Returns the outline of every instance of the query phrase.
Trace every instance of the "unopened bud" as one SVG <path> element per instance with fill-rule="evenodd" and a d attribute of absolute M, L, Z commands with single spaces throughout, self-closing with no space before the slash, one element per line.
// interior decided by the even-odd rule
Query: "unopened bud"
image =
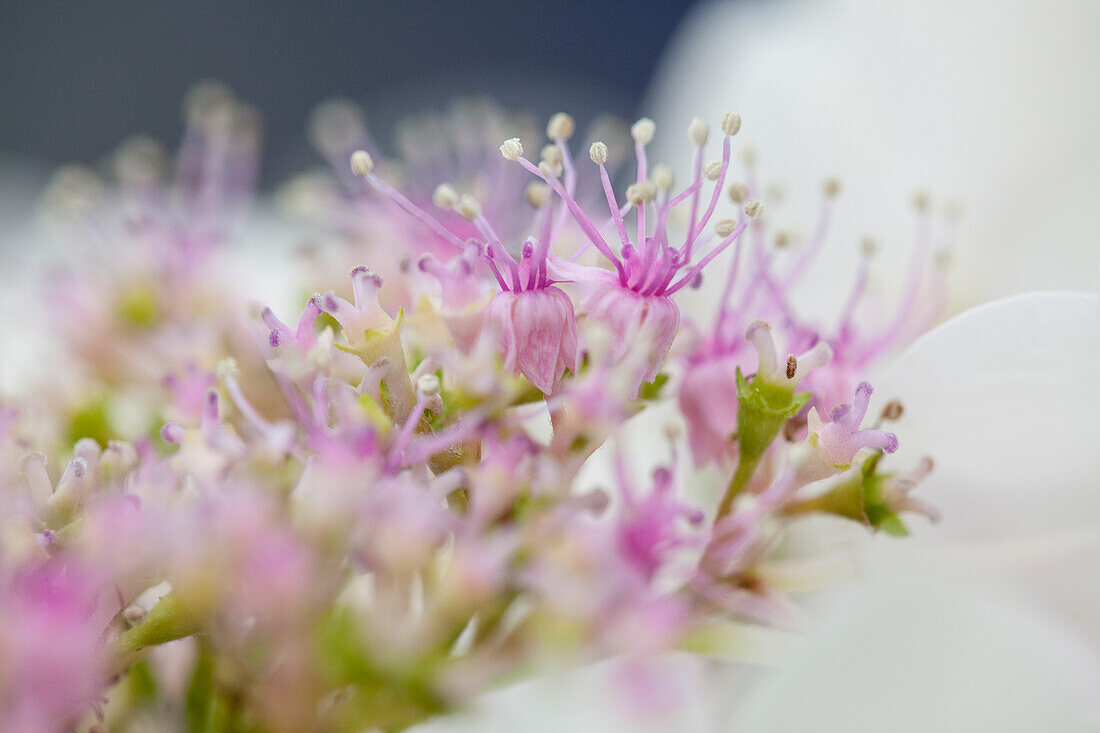
<path fill-rule="evenodd" d="M 724 134 L 728 136 L 734 136 L 739 132 L 742 122 L 740 115 L 732 111 L 727 113 L 723 116 L 722 123 L 722 129 Z"/>
<path fill-rule="evenodd" d="M 375 166 L 372 158 L 369 153 L 363 150 L 357 150 L 352 154 L 350 159 L 352 172 L 356 175 L 364 177 L 370 174 Z"/>
<path fill-rule="evenodd" d="M 572 137 L 575 130 L 575 123 L 573 118 L 569 114 L 562 112 L 554 114 L 550 119 L 546 131 L 547 136 L 550 140 L 559 141 L 567 140 Z"/>
<path fill-rule="evenodd" d="M 651 142 L 655 134 L 656 129 L 656 125 L 654 121 L 648 118 L 641 118 L 631 126 L 631 135 L 636 142 L 642 145 L 646 145 Z"/>

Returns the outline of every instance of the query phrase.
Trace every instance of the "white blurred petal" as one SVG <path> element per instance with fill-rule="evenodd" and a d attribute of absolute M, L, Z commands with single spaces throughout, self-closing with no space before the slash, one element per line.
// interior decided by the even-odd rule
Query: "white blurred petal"
<path fill-rule="evenodd" d="M 737 142 L 750 142 L 759 149 L 762 181 L 785 181 L 798 219 L 812 223 L 818 183 L 825 175 L 839 174 L 845 183 L 832 241 L 850 249 L 865 231 L 882 237 L 882 281 L 891 285 L 905 266 L 904 244 L 910 237 L 909 193 L 920 187 L 962 199 L 968 212 L 958 238 L 956 298 L 963 305 L 1033 289 L 1094 289 L 1100 260 L 1095 237 L 1095 203 L 1100 197 L 1100 94 L 1100 4 L 1090 0 L 1043 3 L 1024 0 L 925 0 L 921 2 L 882 2 L 878 0 L 775 0 L 771 2 L 722 2 L 699 6 L 667 53 L 645 109 L 663 130 L 654 143 L 654 159 L 680 163 L 679 180 L 685 180 L 686 125 L 694 114 L 716 123 L 728 108 L 739 110 L 745 121 Z M 844 270 L 828 258 L 816 270 L 826 278 Z"/>
<path fill-rule="evenodd" d="M 973 309 L 936 329 L 916 342 L 877 384 L 880 396 L 901 398 L 906 410 L 896 428 L 902 447 L 889 463 L 904 468 L 922 455 L 932 455 L 937 468 L 917 491 L 943 511 L 943 522 L 925 533 L 955 540 L 986 540 L 1037 537 L 1049 533 L 1100 528 L 1100 301 L 1096 295 L 1081 293 L 1039 293 L 1017 296 Z"/>
<path fill-rule="evenodd" d="M 838 606 L 830 619 L 788 663 L 770 672 L 762 683 L 726 720 L 723 730 L 795 733 L 877 733 L 1005 731 L 1085 731 L 1100 723 L 1100 665 L 1095 654 L 1051 620 L 1028 609 L 1020 599 L 984 596 L 941 584 L 859 590 Z"/>

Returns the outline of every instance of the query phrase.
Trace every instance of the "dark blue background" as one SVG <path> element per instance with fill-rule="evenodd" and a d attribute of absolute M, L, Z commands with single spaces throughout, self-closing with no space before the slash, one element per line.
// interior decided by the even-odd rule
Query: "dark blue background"
<path fill-rule="evenodd" d="M 180 102 L 191 83 L 208 78 L 222 79 L 264 113 L 267 181 L 310 161 L 303 128 L 309 112 L 320 100 L 336 95 L 349 97 L 364 105 L 373 128 L 383 139 L 397 117 L 424 107 L 443 108 L 455 95 L 484 94 L 543 115 L 564 107 L 582 120 L 600 111 L 632 116 L 660 54 L 692 0 L 507 0 L 276 3 L 243 1 L 70 3 L 0 1 L 0 153 L 49 164 L 97 160 L 127 136 L 141 131 L 173 144 L 180 134 Z"/>

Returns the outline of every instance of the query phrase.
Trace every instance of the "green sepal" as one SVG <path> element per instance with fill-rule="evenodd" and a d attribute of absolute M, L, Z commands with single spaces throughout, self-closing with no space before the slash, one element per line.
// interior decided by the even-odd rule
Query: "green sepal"
<path fill-rule="evenodd" d="M 886 486 L 895 473 L 878 473 L 877 468 L 883 454 L 878 452 L 869 457 L 857 471 L 825 493 L 790 506 L 789 513 L 796 514 L 811 512 L 822 512 L 861 522 L 870 528 L 897 537 L 908 536 L 908 529 L 897 513 L 890 508 L 886 495 Z"/>
<path fill-rule="evenodd" d="M 866 460 L 861 469 L 861 491 L 863 520 L 871 527 L 896 537 L 908 536 L 908 529 L 896 512 L 890 509 L 885 494 L 886 482 L 893 477 L 893 473 L 880 474 L 876 472 L 877 465 L 882 457 L 882 453 L 877 453 Z"/>
<path fill-rule="evenodd" d="M 787 421 L 798 414 L 813 395 L 809 392 L 797 393 L 787 385 L 768 382 L 758 374 L 749 382 L 738 367 L 736 374 L 738 397 L 737 437 L 739 456 L 737 469 L 719 508 L 719 517 L 729 512 L 734 499 L 751 478 L 759 462 Z"/>

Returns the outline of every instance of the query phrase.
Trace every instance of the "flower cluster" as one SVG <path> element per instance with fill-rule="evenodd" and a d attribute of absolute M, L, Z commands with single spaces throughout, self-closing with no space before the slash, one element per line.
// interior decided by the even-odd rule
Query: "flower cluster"
<path fill-rule="evenodd" d="M 926 324 L 940 284 L 922 244 L 897 316 L 879 332 L 855 325 L 868 271 L 862 264 L 849 305 L 832 329 L 797 315 L 788 298 L 825 237 L 821 232 L 792 263 L 768 246 L 768 223 L 750 175 L 731 186 L 731 141 L 742 125 L 734 112 L 723 117 L 720 159 L 705 163 L 709 126 L 692 122 L 693 177 L 678 193 L 669 168 L 646 160 L 656 125 L 646 118 L 631 126 L 635 168 L 625 189 L 616 189 L 609 145 L 593 141 L 586 162 L 573 159 L 573 118 L 554 115 L 536 163 L 523 152 L 534 136 L 495 141 L 507 171 L 482 198 L 436 176 L 428 150 L 383 167 L 360 145 L 361 124 L 346 107 L 328 107 L 315 134 L 351 188 L 325 211 L 343 221 L 364 217 L 387 237 L 362 236 L 348 287 L 312 294 L 293 318 L 266 308 L 252 319 L 235 300 L 202 299 L 211 284 L 209 250 L 227 233 L 254 166 L 255 141 L 238 102 L 217 91 L 194 103 L 174 185 L 161 184 L 132 160 L 117 190 L 86 210 L 88 234 L 128 235 L 105 250 L 116 265 L 99 278 L 85 271 L 70 312 L 70 359 L 112 404 L 138 401 L 155 425 L 103 422 L 75 443 L 65 437 L 89 421 L 59 420 L 64 430 L 46 439 L 30 425 L 31 404 L 6 410 L 0 423 L 0 616 L 0 728 L 13 731 L 174 728 L 273 731 L 399 729 L 460 706 L 491 686 L 544 663 L 699 647 L 711 627 L 731 620 L 793 624 L 793 605 L 760 571 L 788 525 L 809 513 L 830 514 L 903 535 L 902 512 L 935 513 L 910 493 L 931 463 L 903 476 L 879 468 L 899 440 L 881 425 L 901 413 L 896 401 L 868 420 L 872 393 L 863 371 Z M 689 471 L 679 463 L 680 422 L 669 431 L 672 458 L 640 483 L 623 426 L 655 403 L 679 405 L 693 462 L 727 470 L 725 493 L 697 506 L 679 494 Z M 714 326 L 687 328 L 676 297 L 732 250 Z M 588 486 L 581 469 L 605 459 L 611 444 L 614 482 Z M 393 307 L 383 290 L 395 278 L 401 306 Z M 484 149 L 456 156 L 486 166 Z M 733 218 L 715 218 L 731 199 L 738 206 Z M 587 181 L 597 195 L 577 194 Z"/>

